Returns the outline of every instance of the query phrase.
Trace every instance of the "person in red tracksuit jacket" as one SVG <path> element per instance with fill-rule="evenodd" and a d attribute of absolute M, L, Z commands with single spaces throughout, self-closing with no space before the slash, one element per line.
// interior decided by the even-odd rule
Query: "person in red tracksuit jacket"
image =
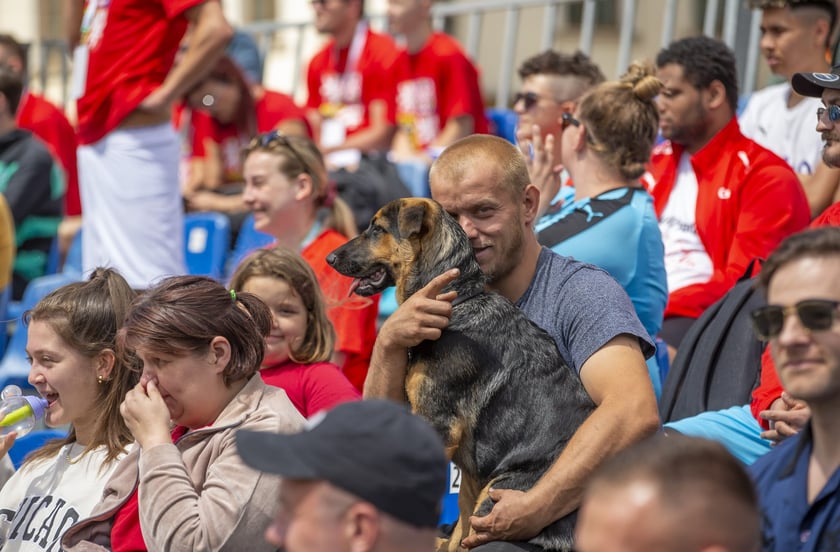
<path fill-rule="evenodd" d="M 661 133 L 665 141 L 654 150 L 646 179 L 652 193 L 664 243 L 669 295 L 661 336 L 668 345 L 672 357 L 692 322 L 732 288 L 753 258 L 765 258 L 783 238 L 806 227 L 811 216 L 805 194 L 791 168 L 779 157 L 741 134 L 735 114 L 738 96 L 734 53 L 722 43 L 707 37 L 693 37 L 674 42 L 657 55 L 657 75 L 665 84 L 658 100 Z"/>

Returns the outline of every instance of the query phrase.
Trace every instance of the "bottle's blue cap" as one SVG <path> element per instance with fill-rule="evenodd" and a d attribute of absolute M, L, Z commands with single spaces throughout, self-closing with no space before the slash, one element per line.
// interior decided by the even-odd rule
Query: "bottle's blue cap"
<path fill-rule="evenodd" d="M 36 421 L 43 419 L 46 409 L 48 405 L 48 400 L 42 397 L 30 395 L 26 395 L 21 398 L 25 399 L 32 409 L 33 410 Z"/>

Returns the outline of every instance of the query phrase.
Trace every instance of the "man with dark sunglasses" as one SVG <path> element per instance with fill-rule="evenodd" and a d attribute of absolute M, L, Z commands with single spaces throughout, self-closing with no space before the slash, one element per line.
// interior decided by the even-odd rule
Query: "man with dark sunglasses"
<path fill-rule="evenodd" d="M 783 158 L 797 174 L 807 195 L 813 216 L 817 216 L 831 203 L 840 177 L 840 170 L 832 169 L 819 160 L 822 143 L 820 135 L 813 132 L 812 114 L 819 106 L 819 99 L 801 95 L 792 89 L 790 82 L 796 72 L 828 72 L 830 65 L 826 58 L 826 53 L 836 18 L 837 6 L 834 0 L 750 0 L 751 7 L 761 9 L 761 37 L 759 46 L 771 72 L 785 80 L 752 93 L 745 108 L 738 118 L 742 133 Z"/>
<path fill-rule="evenodd" d="M 763 517 L 763 542 L 765 551 L 815 551 L 840 550 L 840 309 L 840 227 L 827 227 L 805 231 L 787 238 L 768 259 L 759 277 L 760 285 L 766 289 L 768 305 L 751 313 L 755 330 L 759 338 L 768 340 L 771 353 L 780 380 L 790 396 L 807 402 L 811 410 L 811 419 L 800 433 L 790 438 L 755 463 L 750 469 L 757 486 Z"/>
<path fill-rule="evenodd" d="M 578 51 L 571 55 L 551 50 L 547 50 L 524 60 L 517 71 L 522 82 L 519 92 L 514 97 L 512 106 L 518 115 L 517 142 L 530 162 L 528 168 L 532 183 L 541 189 L 539 217 L 545 213 L 553 203 L 562 203 L 562 195 L 558 195 L 564 180 L 560 159 L 561 143 L 560 136 L 564 125 L 563 114 L 573 112 L 577 101 L 586 91 L 605 80 L 602 70 L 585 54 Z"/>
<path fill-rule="evenodd" d="M 791 398 L 783 389 L 769 355 L 765 353 L 762 363 L 761 382 L 753 392 L 752 411 L 764 429 L 763 437 L 778 442 L 799 432 L 811 413 L 806 404 Z M 837 145 L 840 140 L 840 92 L 840 67 L 835 66 L 830 73 L 798 73 L 792 77 L 792 85 L 795 91 L 804 96 L 821 97 L 825 106 L 817 109 L 817 124 L 816 129 L 826 141 L 826 145 L 822 150 L 823 161 L 830 167 L 840 167 L 840 149 Z M 835 202 L 810 224 L 811 228 L 826 226 L 840 226 L 840 202 Z"/>

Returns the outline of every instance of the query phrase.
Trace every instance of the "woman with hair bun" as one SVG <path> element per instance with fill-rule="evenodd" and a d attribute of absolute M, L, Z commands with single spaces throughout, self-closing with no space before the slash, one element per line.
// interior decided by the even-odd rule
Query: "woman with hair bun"
<path fill-rule="evenodd" d="M 620 80 L 602 83 L 581 97 L 574 111 L 563 114 L 563 129 L 558 139 L 562 140 L 561 161 L 574 184 L 574 198 L 555 213 L 544 216 L 536 227 L 541 243 L 557 252 L 601 267 L 613 276 L 626 290 L 633 303 L 640 320 L 652 337 L 659 332 L 668 298 L 663 245 L 651 197 L 639 179 L 644 174 L 658 131 L 658 113 L 654 100 L 662 85 L 649 67 L 635 62 Z M 657 397 L 661 389 L 660 375 L 654 358 L 648 364 Z"/>

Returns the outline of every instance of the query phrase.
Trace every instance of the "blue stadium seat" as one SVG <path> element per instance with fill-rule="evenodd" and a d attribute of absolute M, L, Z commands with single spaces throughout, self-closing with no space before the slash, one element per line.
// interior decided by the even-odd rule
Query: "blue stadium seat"
<path fill-rule="evenodd" d="M 216 212 L 197 212 L 186 214 L 184 219 L 185 237 L 185 253 L 188 274 L 207 276 L 219 280 L 224 276 L 225 263 L 229 247 L 230 235 L 230 223 L 228 218 L 223 214 Z"/>
<path fill-rule="evenodd" d="M 35 430 L 21 437 L 17 438 L 13 446 L 8 453 L 10 459 L 17 470 L 20 467 L 27 455 L 31 452 L 41 447 L 48 441 L 54 439 L 63 438 L 67 435 L 67 431 L 63 429 L 45 429 L 41 430 Z"/>
<path fill-rule="evenodd" d="M 438 525 L 445 525 L 454 524 L 457 520 L 459 515 L 458 500 L 461 478 L 461 470 L 450 461 L 448 468 L 447 489 L 443 497 L 441 514 L 438 521 Z"/>
<path fill-rule="evenodd" d="M 27 329 L 21 318 L 22 314 L 36 305 L 41 299 L 54 290 L 62 286 L 79 280 L 79 278 L 61 272 L 55 274 L 38 277 L 29 282 L 25 290 L 15 318 L 11 321 L 15 323 L 15 329 L 9 340 L 7 349 L 0 364 L 0 389 L 10 384 L 18 385 L 22 389 L 31 388 L 27 380 L 30 368 L 26 353 Z"/>
<path fill-rule="evenodd" d="M 252 251 L 259 248 L 267 246 L 275 242 L 275 237 L 258 231 L 254 229 L 254 219 L 253 214 L 249 214 L 242 223 L 234 247 L 229 256 L 228 270 L 226 275 L 230 276 L 241 261 Z"/>
<path fill-rule="evenodd" d="M 50 249 L 48 253 L 47 260 L 44 271 L 45 275 L 53 274 L 59 271 L 60 267 L 60 254 L 59 241 L 57 236 L 55 236 L 51 243 Z"/>
<path fill-rule="evenodd" d="M 62 270 L 64 272 L 68 272 L 73 275 L 82 275 L 82 231 L 80 228 L 75 235 L 72 241 L 65 258 Z"/>
<path fill-rule="evenodd" d="M 485 112 L 489 122 L 491 134 L 504 138 L 512 143 L 516 144 L 516 136 L 515 136 L 518 118 L 517 114 L 512 109 L 506 109 L 489 108 Z"/>

